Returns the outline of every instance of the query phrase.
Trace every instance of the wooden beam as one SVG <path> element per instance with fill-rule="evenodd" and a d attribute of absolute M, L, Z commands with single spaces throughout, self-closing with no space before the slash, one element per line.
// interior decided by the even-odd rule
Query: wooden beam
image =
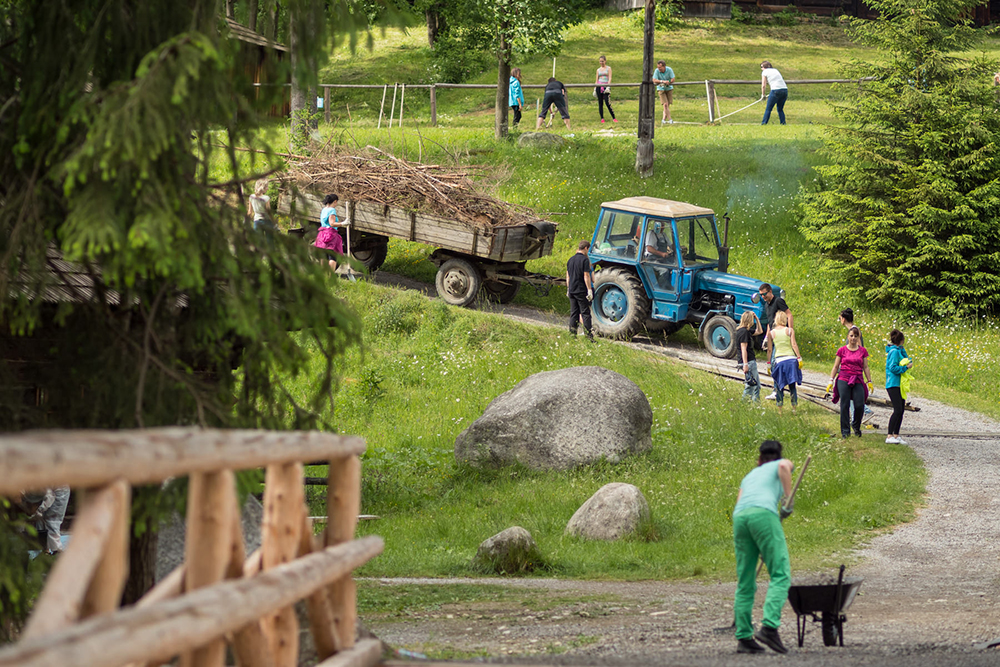
<path fill-rule="evenodd" d="M 274 667 L 273 656 L 260 619 L 255 619 L 232 633 L 231 645 L 237 664 L 241 667 Z M 233 517 L 230 527 L 232 535 L 230 560 L 225 573 L 226 579 L 239 579 L 252 576 L 260 570 L 260 550 L 255 550 L 250 559 L 246 558 L 245 546 L 241 521 L 241 512 L 236 495 L 231 498 Z M 247 574 L 251 561 L 257 563 L 251 574 Z"/>
<path fill-rule="evenodd" d="M 73 529 L 73 537 L 66 549 L 56 561 L 22 636 L 23 641 L 39 638 L 67 627 L 82 617 L 84 601 L 111 539 L 120 535 L 116 525 L 122 513 L 129 511 L 128 500 L 131 491 L 126 483 L 119 481 L 97 491 L 81 495 Z"/>
<path fill-rule="evenodd" d="M 195 472 L 209 472 L 222 469 L 247 469 L 296 461 L 337 459 L 364 453 L 364 439 L 318 432 L 231 430 L 170 427 L 135 431 L 71 430 L 30 431 L 0 436 L 0 495 L 13 496 L 25 489 L 37 489 L 60 485 L 75 487 L 98 487 L 119 478 L 133 485 L 154 483 Z"/>
<path fill-rule="evenodd" d="M 370 536 L 310 555 L 262 573 L 253 579 L 228 581 L 141 609 L 128 608 L 82 622 L 55 633 L 24 641 L 0 651 L 0 667 L 114 667 L 140 660 L 168 660 L 178 653 L 203 644 L 245 625 L 255 619 L 292 604 L 318 588 L 339 579 L 382 552 L 384 545 L 379 537 Z"/>
<path fill-rule="evenodd" d="M 340 461 L 331 461 L 329 466 L 328 481 L 327 511 L 329 518 L 325 532 L 325 542 L 328 547 L 349 541 L 354 537 L 361 505 L 361 461 L 357 456 Z M 354 644 L 357 615 L 356 606 L 356 588 L 354 580 L 348 575 L 330 586 L 328 593 L 331 607 L 341 646 L 346 649 L 351 648 Z"/>
<path fill-rule="evenodd" d="M 189 479 L 185 539 L 186 588 L 188 592 L 215 584 L 223 579 L 231 562 L 234 537 L 232 527 L 237 518 L 235 499 L 236 495 L 235 478 L 231 470 L 223 470 L 215 472 L 191 474 Z M 181 654 L 180 667 L 220 667 L 224 665 L 226 647 L 223 638 L 218 638 L 189 652 Z"/>
<path fill-rule="evenodd" d="M 262 525 L 262 569 L 266 571 L 294 560 L 297 554 L 303 522 L 306 512 L 302 482 L 303 464 L 297 463 L 268 466 L 265 479 L 264 510 Z M 289 606 L 262 620 L 263 629 L 271 644 L 275 665 L 279 667 L 296 667 L 299 647 L 299 629 L 293 606 Z"/>
<path fill-rule="evenodd" d="M 339 653 L 317 664 L 316 667 L 373 667 L 379 663 L 383 652 L 383 643 L 377 639 L 365 639 L 360 641 L 351 649 Z"/>

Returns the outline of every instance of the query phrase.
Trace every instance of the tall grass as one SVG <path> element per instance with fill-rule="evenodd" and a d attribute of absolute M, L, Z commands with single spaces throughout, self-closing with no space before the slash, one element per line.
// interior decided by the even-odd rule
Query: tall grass
<path fill-rule="evenodd" d="M 418 295 L 361 283 L 340 285 L 335 288 L 363 316 L 367 340 L 365 350 L 352 352 L 328 419 L 342 431 L 365 436 L 369 447 L 364 457 L 363 510 L 382 519 L 361 524 L 361 533 L 376 533 L 386 538 L 386 552 L 362 571 L 371 576 L 470 574 L 469 563 L 480 541 L 514 524 L 528 528 L 540 545 L 551 573 L 562 576 L 627 578 L 728 577 L 732 569 L 730 516 L 740 478 L 754 466 L 759 441 L 775 437 L 785 443 L 788 456 L 799 461 L 811 452 L 815 460 L 796 504 L 797 515 L 788 532 L 796 568 L 830 565 L 866 535 L 909 517 L 924 482 L 918 459 L 907 448 L 887 446 L 872 438 L 845 441 L 828 437 L 829 415 L 804 405 L 799 415 L 779 415 L 774 407 L 749 406 L 739 399 L 739 386 L 609 341 L 590 342 L 570 338 L 567 334 L 514 323 L 495 315 L 456 309 Z M 539 473 L 516 467 L 497 471 L 480 471 L 454 462 L 454 438 L 484 411 L 489 402 L 533 373 L 578 365 L 600 365 L 627 376 L 647 394 L 654 415 L 652 452 L 614 465 L 602 464 L 565 473 Z M 562 535 L 571 514 L 603 484 L 626 481 L 640 487 L 650 504 L 654 521 L 647 538 L 607 544 L 587 542 Z M 292 381 L 303 392 L 309 374 Z"/>

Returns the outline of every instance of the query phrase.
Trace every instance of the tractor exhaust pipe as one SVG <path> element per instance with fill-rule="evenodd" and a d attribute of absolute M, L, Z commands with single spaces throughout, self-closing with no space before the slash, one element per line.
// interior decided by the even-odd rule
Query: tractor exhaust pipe
<path fill-rule="evenodd" d="M 718 271 L 722 273 L 728 273 L 729 256 L 728 235 L 730 222 L 730 218 L 727 211 L 723 217 L 725 222 L 723 243 L 719 250 L 719 262 Z"/>

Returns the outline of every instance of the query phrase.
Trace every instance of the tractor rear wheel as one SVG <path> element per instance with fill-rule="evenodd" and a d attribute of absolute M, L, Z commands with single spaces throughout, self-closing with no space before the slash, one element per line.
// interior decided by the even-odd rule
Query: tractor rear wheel
<path fill-rule="evenodd" d="M 630 337 L 643 328 L 650 314 L 650 302 L 638 277 L 623 268 L 610 268 L 596 272 L 594 282 L 594 298 L 592 304 L 594 330 L 601 336 L 618 339 Z"/>
<path fill-rule="evenodd" d="M 713 315 L 705 324 L 702 330 L 702 340 L 707 351 L 713 356 L 719 358 L 735 358 L 737 353 L 737 347 L 735 336 L 737 326 L 735 321 L 727 315 Z"/>

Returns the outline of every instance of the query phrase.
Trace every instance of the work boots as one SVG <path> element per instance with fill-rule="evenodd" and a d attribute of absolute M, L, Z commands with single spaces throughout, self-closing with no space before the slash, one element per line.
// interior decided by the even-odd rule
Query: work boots
<path fill-rule="evenodd" d="M 754 638 L 778 653 L 784 654 L 788 652 L 786 647 L 783 644 L 776 628 L 772 628 L 762 625 L 754 637 Z"/>
<path fill-rule="evenodd" d="M 765 652 L 766 649 L 758 643 L 751 637 L 751 638 L 738 639 L 737 653 L 753 654 Z"/>

